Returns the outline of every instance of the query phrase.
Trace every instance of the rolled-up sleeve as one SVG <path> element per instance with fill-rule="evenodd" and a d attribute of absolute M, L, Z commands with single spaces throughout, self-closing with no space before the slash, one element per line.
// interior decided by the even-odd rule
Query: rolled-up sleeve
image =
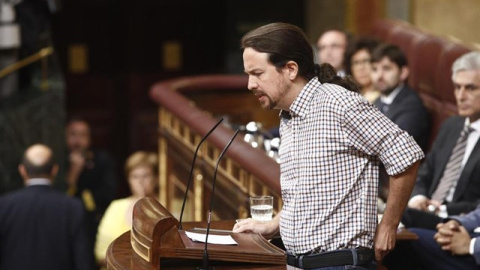
<path fill-rule="evenodd" d="M 377 156 L 384 165 L 386 170 L 389 175 L 396 175 L 403 172 L 417 161 L 423 159 L 425 155 L 419 146 L 412 137 L 406 131 L 402 130 L 395 124 L 385 116 L 375 107 L 371 104 L 360 99 L 359 102 L 349 107 L 345 112 L 345 123 L 344 127 L 347 138 L 354 147 L 373 156 Z"/>

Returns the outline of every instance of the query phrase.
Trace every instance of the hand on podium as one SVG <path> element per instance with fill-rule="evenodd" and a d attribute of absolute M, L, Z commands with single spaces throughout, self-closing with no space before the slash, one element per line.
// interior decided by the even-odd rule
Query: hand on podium
<path fill-rule="evenodd" d="M 262 235 L 265 239 L 270 239 L 279 234 L 279 228 L 280 212 L 279 214 L 272 219 L 272 220 L 267 222 L 255 220 L 251 218 L 245 219 L 235 224 L 232 230 L 235 233 L 254 233 Z"/>

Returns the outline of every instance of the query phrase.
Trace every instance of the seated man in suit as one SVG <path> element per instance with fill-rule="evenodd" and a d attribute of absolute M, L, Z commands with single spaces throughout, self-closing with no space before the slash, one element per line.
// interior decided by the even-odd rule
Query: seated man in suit
<path fill-rule="evenodd" d="M 417 93 L 409 88 L 406 83 L 407 78 L 409 74 L 409 70 L 406 57 L 399 47 L 395 45 L 385 44 L 381 44 L 373 51 L 372 58 L 373 71 L 372 74 L 372 80 L 375 88 L 381 93 L 380 97 L 374 103 L 380 110 L 386 116 L 401 128 L 410 134 L 425 152 L 427 142 L 429 137 L 430 129 L 428 113 Z"/>
<path fill-rule="evenodd" d="M 448 118 L 442 126 L 430 152 L 419 170 L 415 186 L 406 211 L 401 221 L 408 227 L 417 227 L 435 229 L 436 224 L 449 215 L 458 215 L 470 212 L 480 203 L 480 144 L 479 140 L 480 134 L 480 52 L 471 52 L 457 59 L 452 66 L 452 77 L 455 88 L 454 92 L 458 107 L 459 116 Z"/>
<path fill-rule="evenodd" d="M 59 167 L 54 164 L 52 150 L 43 145 L 37 144 L 26 149 L 22 163 L 18 168 L 26 186 L 22 189 L 0 197 L 0 269 L 5 270 L 9 269 L 66 270 L 70 269 L 81 270 L 88 270 L 93 269 L 93 258 L 88 246 L 84 224 L 84 210 L 80 201 L 69 197 L 51 186 L 53 180 Z"/>
<path fill-rule="evenodd" d="M 414 228 L 409 230 L 418 235 L 419 239 L 415 241 L 404 241 L 398 244 L 393 252 L 385 257 L 384 264 L 390 269 L 478 269 L 480 266 L 480 230 L 480 204 L 477 209 L 464 216 L 453 216 L 441 223 L 437 224 L 437 231 L 428 229 Z"/>

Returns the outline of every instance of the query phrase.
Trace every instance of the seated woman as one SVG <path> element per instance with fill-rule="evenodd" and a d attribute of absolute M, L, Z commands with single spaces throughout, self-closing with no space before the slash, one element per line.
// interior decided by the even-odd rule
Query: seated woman
<path fill-rule="evenodd" d="M 371 77 L 372 70 L 371 59 L 372 52 L 379 43 L 377 40 L 367 37 L 360 37 L 351 43 L 348 47 L 345 53 L 345 60 L 346 74 L 351 75 L 356 82 L 360 85 L 361 89 L 360 93 L 369 101 L 372 103 L 379 97 L 380 93 L 374 89 Z"/>
<path fill-rule="evenodd" d="M 156 153 L 139 151 L 131 155 L 127 160 L 125 166 L 125 170 L 129 185 L 132 195 L 129 197 L 112 201 L 105 213 L 100 223 L 98 230 L 95 247 L 95 256 L 100 266 L 106 268 L 105 259 L 107 249 L 111 242 L 125 232 L 131 229 L 132 223 L 132 216 L 134 204 L 141 198 L 149 196 L 157 196 L 158 157 Z"/>

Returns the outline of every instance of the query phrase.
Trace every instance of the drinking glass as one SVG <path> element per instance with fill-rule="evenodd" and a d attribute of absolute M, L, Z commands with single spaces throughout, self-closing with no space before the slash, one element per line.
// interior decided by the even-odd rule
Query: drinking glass
<path fill-rule="evenodd" d="M 254 197 L 250 197 L 250 209 L 252 218 L 261 221 L 268 221 L 272 220 L 273 212 L 273 197 L 271 196 L 252 196 Z"/>

